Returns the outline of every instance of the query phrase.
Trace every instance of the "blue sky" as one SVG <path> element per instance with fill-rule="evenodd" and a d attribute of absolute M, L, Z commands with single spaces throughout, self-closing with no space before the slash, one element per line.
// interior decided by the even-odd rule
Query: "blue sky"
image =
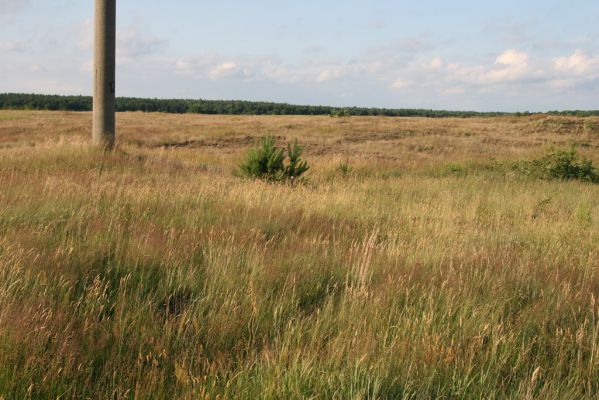
<path fill-rule="evenodd" d="M 246 0 L 195 1 L 187 0 L 118 0 L 117 94 L 121 96 L 262 100 L 305 104 L 450 109 L 461 110 L 540 111 L 554 109 L 599 109 L 599 1 L 595 0 L 509 0 L 489 2 L 465 0 L 444 1 L 362 0 L 306 0 L 302 1 Z M 93 0 L 0 0 L 0 91 L 70 94 L 91 94 Z"/>

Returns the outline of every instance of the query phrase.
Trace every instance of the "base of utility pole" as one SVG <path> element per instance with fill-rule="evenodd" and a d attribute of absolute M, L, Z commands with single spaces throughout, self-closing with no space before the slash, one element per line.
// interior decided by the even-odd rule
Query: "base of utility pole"
<path fill-rule="evenodd" d="M 116 101 L 115 95 L 116 91 L 115 77 L 116 61 L 116 0 L 95 0 L 95 28 L 94 51 L 94 82 L 93 105 L 93 128 L 92 137 L 94 145 L 107 150 L 113 149 L 115 145 L 116 133 L 115 121 Z"/>

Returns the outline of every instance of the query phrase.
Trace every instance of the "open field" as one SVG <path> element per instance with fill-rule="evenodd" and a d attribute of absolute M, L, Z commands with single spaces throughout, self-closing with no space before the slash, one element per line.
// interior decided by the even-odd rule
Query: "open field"
<path fill-rule="evenodd" d="M 506 167 L 511 161 L 538 158 L 547 146 L 577 144 L 579 151 L 599 165 L 599 118 L 523 117 L 456 119 L 211 116 L 126 113 L 117 115 L 120 146 L 116 153 L 104 154 L 89 148 L 90 113 L 0 111 L 0 399 L 483 399 L 597 399 L 599 387 L 599 185 L 575 181 L 537 180 Z M 307 185 L 292 186 L 246 181 L 232 175 L 244 152 L 270 133 L 282 143 L 295 139 L 306 145 L 305 157 L 312 165 Z M 346 161 L 353 171 L 342 174 L 338 166 Z"/>

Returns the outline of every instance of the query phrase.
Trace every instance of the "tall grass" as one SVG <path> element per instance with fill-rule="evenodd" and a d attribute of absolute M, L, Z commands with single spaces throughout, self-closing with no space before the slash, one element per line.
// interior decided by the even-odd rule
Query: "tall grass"
<path fill-rule="evenodd" d="M 372 166 L 354 159 L 355 170 L 348 177 L 337 174 L 337 156 L 315 158 L 309 185 L 289 187 L 234 178 L 235 157 L 212 161 L 188 150 L 145 150 L 132 144 L 113 154 L 96 153 L 83 142 L 67 139 L 62 143 L 49 142 L 35 147 L 14 146 L 0 151 L 0 399 L 173 399 L 305 399 L 420 399 L 424 398 L 497 399 L 594 399 L 599 393 L 599 186 L 584 182 L 542 181 L 480 169 L 462 174 L 430 174 L 428 165 L 411 168 L 389 164 Z"/>

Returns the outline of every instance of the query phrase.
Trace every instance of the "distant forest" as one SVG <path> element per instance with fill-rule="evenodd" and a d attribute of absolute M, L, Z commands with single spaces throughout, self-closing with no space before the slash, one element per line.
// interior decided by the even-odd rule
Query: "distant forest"
<path fill-rule="evenodd" d="M 534 114 L 527 112 L 510 113 L 492 112 L 455 111 L 418 109 L 397 109 L 354 107 L 338 107 L 303 105 L 294 105 L 282 103 L 227 100 L 156 99 L 150 99 L 119 97 L 116 102 L 117 111 L 131 111 L 177 113 L 237 115 L 320 115 L 343 116 L 381 116 L 404 117 L 425 117 L 434 118 L 457 117 L 463 118 L 474 117 L 491 117 L 509 115 L 524 116 Z M 0 109 L 35 110 L 88 111 L 92 111 L 92 96 L 68 96 L 6 93 L 0 95 Z M 571 111 L 553 111 L 546 113 L 553 115 L 576 116 L 599 116 L 599 110 L 590 111 L 575 110 Z"/>

